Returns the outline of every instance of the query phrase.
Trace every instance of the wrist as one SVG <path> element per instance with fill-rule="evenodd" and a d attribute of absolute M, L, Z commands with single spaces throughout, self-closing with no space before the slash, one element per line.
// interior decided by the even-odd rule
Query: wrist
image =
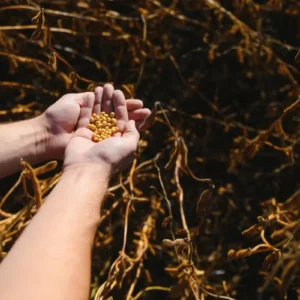
<path fill-rule="evenodd" d="M 88 177 L 95 178 L 95 180 L 99 182 L 99 179 L 102 179 L 104 181 L 109 181 L 112 171 L 112 169 L 110 165 L 91 163 L 85 162 L 83 163 L 79 163 L 68 165 L 63 167 L 63 175 L 69 176 L 71 173 L 73 176 L 80 177 Z"/>
<path fill-rule="evenodd" d="M 50 159 L 52 159 L 51 154 L 51 152 L 49 148 L 50 140 L 50 136 L 44 114 L 41 115 L 30 120 L 33 130 L 35 138 L 35 146 L 34 144 L 35 150 L 34 148 L 35 155 L 38 160 L 38 161 L 42 161 Z"/>
<path fill-rule="evenodd" d="M 63 172 L 59 184 L 59 186 L 66 190 L 69 190 L 68 194 L 70 195 L 75 194 L 72 197 L 72 206 L 75 207 L 86 210 L 88 215 L 90 216 L 90 220 L 94 220 L 96 223 L 99 221 L 101 206 L 109 183 L 111 172 L 110 168 L 105 167 L 93 164 L 79 163 L 75 165 L 71 165 L 63 168 Z"/>
<path fill-rule="evenodd" d="M 71 133 L 69 134 L 65 132 L 60 132 L 58 124 L 56 129 L 52 122 L 51 124 L 48 116 L 46 111 L 35 119 L 36 121 L 42 129 L 43 135 L 44 136 L 43 141 L 44 148 L 46 159 L 50 160 L 51 159 L 63 160 L 65 149 L 68 142 L 71 136 Z"/>

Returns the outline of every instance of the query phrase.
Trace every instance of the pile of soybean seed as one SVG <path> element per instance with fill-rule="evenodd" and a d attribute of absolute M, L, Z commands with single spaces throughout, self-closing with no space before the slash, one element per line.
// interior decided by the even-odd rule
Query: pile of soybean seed
<path fill-rule="evenodd" d="M 90 124 L 88 126 L 89 129 L 93 131 L 93 141 L 95 142 L 99 142 L 104 140 L 112 136 L 113 136 L 114 133 L 119 132 L 119 128 L 115 125 L 117 125 L 117 120 L 115 117 L 115 113 L 113 112 L 109 113 L 111 114 L 104 113 L 106 112 L 102 112 L 98 115 L 94 113 L 92 116 L 90 120 Z"/>

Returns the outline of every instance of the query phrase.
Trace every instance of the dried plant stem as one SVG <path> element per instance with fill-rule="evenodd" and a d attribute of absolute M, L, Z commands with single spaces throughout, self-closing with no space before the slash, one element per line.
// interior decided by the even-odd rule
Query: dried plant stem
<path fill-rule="evenodd" d="M 175 234 L 173 228 L 173 216 L 172 212 L 171 203 L 169 199 L 168 198 L 166 190 L 161 176 L 161 172 L 160 169 L 157 164 L 157 160 L 155 158 L 153 161 L 157 170 L 158 174 L 159 181 L 162 189 L 163 191 L 163 196 L 167 204 L 170 219 L 169 226 L 170 230 L 173 241 L 175 240 Z M 177 255 L 177 250 L 176 253 Z"/>
<path fill-rule="evenodd" d="M 124 232 L 124 236 L 122 249 L 121 251 L 122 255 L 125 255 L 125 252 L 127 240 L 128 227 L 129 217 L 130 207 L 134 197 L 134 189 L 133 176 L 134 174 L 137 161 L 137 159 L 135 158 L 132 165 L 129 175 L 129 182 L 131 195 L 126 207 L 125 217 Z"/>
<path fill-rule="evenodd" d="M 128 226 L 130 206 L 132 202 L 132 199 L 130 199 L 127 204 L 126 209 L 125 216 L 124 233 L 123 244 L 121 252 L 123 256 L 124 254 L 125 256 L 125 252 L 127 240 Z"/>
<path fill-rule="evenodd" d="M 265 230 L 264 229 L 262 230 L 260 235 L 263 242 L 270 247 L 276 249 L 266 240 L 265 235 Z"/>
<path fill-rule="evenodd" d="M 144 55 L 141 62 L 141 65 L 137 81 L 135 86 L 135 90 L 137 90 L 139 86 L 142 79 L 142 78 L 144 71 L 146 57 Z M 147 21 L 146 19 L 142 14 L 141 17 L 143 24 L 143 42 L 145 43 L 147 39 Z"/>
<path fill-rule="evenodd" d="M 132 283 L 133 284 L 131 284 L 126 297 L 126 300 L 128 300 L 132 299 L 132 294 L 139 278 L 140 278 L 141 272 L 143 265 L 143 261 L 141 260 L 138 266 L 135 277 Z"/>
<path fill-rule="evenodd" d="M 30 90 L 34 90 L 57 97 L 59 95 L 58 92 L 54 91 L 52 91 L 39 87 L 28 84 L 24 84 L 17 82 L 1 81 L 0 84 L 0 86 L 5 87 L 12 88 L 25 89 Z"/>
<path fill-rule="evenodd" d="M 217 295 L 212 293 L 208 291 L 204 288 L 201 286 L 198 287 L 206 294 L 217 299 L 232 300 L 237 300 L 235 299 L 230 297 Z"/>
<path fill-rule="evenodd" d="M 183 190 L 180 184 L 179 175 L 179 171 L 181 163 L 180 164 L 181 156 L 182 155 L 179 155 L 176 161 L 175 171 L 174 172 L 176 184 L 178 192 L 178 196 L 180 208 L 180 212 L 182 224 L 187 236 L 188 240 L 190 241 L 191 239 L 190 232 L 188 228 L 184 211 L 183 202 Z"/>
<path fill-rule="evenodd" d="M 160 102 L 156 102 L 157 106 L 159 106 L 164 117 L 167 123 L 170 130 L 175 138 L 179 137 L 178 136 L 173 127 L 171 124 L 171 123 L 165 111 Z"/>
<path fill-rule="evenodd" d="M 106 212 L 102 214 L 100 219 L 98 225 L 99 226 L 103 223 L 105 219 L 109 217 L 116 208 L 120 205 L 121 201 L 122 200 L 117 200 L 119 201 L 115 201 L 109 209 L 105 211 Z"/>
<path fill-rule="evenodd" d="M 9 214 L 5 212 L 5 214 L 1 209 L 2 207 L 8 198 L 12 193 L 18 186 L 21 182 L 22 177 L 21 175 L 15 184 L 14 184 L 2 199 L 0 203 L 0 212 L 1 214 L 4 213 L 4 217 L 11 217 L 12 215 L 13 214 Z"/>
<path fill-rule="evenodd" d="M 200 300 L 199 295 L 199 285 L 197 281 L 198 280 L 195 280 L 191 275 L 189 278 L 189 284 L 193 294 L 196 300 Z"/>
<path fill-rule="evenodd" d="M 260 244 L 256 246 L 250 250 L 251 252 L 256 253 L 271 251 L 272 250 L 276 250 L 276 248 L 274 248 L 274 247 L 267 244 Z"/>
<path fill-rule="evenodd" d="M 246 36 L 247 35 L 249 35 L 249 37 L 247 37 L 248 40 L 251 35 L 251 37 L 259 43 L 259 45 L 267 51 L 269 51 L 276 60 L 276 62 L 280 64 L 287 65 L 284 61 L 277 56 L 276 55 L 272 50 L 272 49 L 265 45 L 264 40 L 261 39 L 257 32 L 253 30 L 247 25 L 235 16 L 234 14 L 227 10 L 219 3 L 214 0 L 205 0 L 206 2 L 209 6 L 219 10 L 220 11 L 230 18 L 232 22 L 236 24 L 240 27 L 240 31 L 244 34 L 247 32 Z M 297 81 L 291 73 L 287 68 L 288 77 L 296 87 Z M 249 40 L 248 43 L 249 45 Z"/>
<path fill-rule="evenodd" d="M 144 292 L 155 290 L 157 290 L 169 292 L 171 291 L 171 288 L 170 287 L 154 286 L 150 286 L 152 287 L 148 287 L 139 292 L 136 296 L 132 298 L 132 300 L 136 300 L 140 298 Z"/>

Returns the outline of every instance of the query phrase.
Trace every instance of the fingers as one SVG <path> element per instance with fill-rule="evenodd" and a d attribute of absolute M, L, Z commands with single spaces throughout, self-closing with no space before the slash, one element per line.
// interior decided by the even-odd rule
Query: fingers
<path fill-rule="evenodd" d="M 151 111 L 149 109 L 145 108 L 141 109 L 138 109 L 133 111 L 129 111 L 128 114 L 129 119 L 131 120 L 138 121 L 142 121 L 146 118 L 151 114 Z"/>
<path fill-rule="evenodd" d="M 140 136 L 138 131 L 137 130 L 135 125 L 135 121 L 131 120 L 125 124 L 124 131 L 122 137 L 122 138 L 126 139 L 130 146 L 132 146 L 135 150 L 139 141 Z"/>
<path fill-rule="evenodd" d="M 113 104 L 114 111 L 115 113 L 115 117 L 118 121 L 117 125 L 122 133 L 124 127 L 128 120 L 128 113 L 127 111 L 125 97 L 122 91 L 118 90 L 115 90 L 113 94 L 112 100 Z"/>
<path fill-rule="evenodd" d="M 78 128 L 84 128 L 88 126 L 92 113 L 94 105 L 95 99 L 95 94 L 91 92 L 87 92 L 82 94 L 82 100 L 80 114 L 78 122 Z"/>
<path fill-rule="evenodd" d="M 102 101 L 103 93 L 103 88 L 101 87 L 97 87 L 95 90 L 95 101 L 93 111 L 93 113 L 100 114 L 101 110 Z"/>
<path fill-rule="evenodd" d="M 138 109 L 134 111 L 129 111 L 128 114 L 130 120 L 134 120 L 136 125 L 137 130 L 141 131 L 140 128 L 142 124 L 143 124 L 145 120 L 151 113 L 152 112 L 148 109 L 144 108 L 142 109 Z M 143 128 L 143 131 L 147 129 L 148 128 Z"/>
<path fill-rule="evenodd" d="M 127 100 L 126 101 L 126 106 L 128 111 L 131 111 L 143 108 L 143 102 L 141 100 L 137 99 L 129 99 Z"/>
<path fill-rule="evenodd" d="M 108 114 L 113 111 L 113 106 L 112 99 L 114 91 L 114 87 L 110 84 L 105 84 L 103 88 L 103 93 L 102 106 L 102 110 Z"/>
<path fill-rule="evenodd" d="M 80 127 L 84 127 L 88 125 L 88 120 L 93 112 L 94 113 L 98 114 L 102 111 L 109 113 L 113 111 L 115 112 L 118 122 L 118 126 L 120 130 L 122 132 L 126 123 L 129 119 L 135 121 L 136 127 L 138 130 L 143 123 L 145 119 L 149 116 L 151 112 L 149 109 L 143 108 L 143 102 L 138 99 L 131 99 L 125 100 L 124 94 L 119 90 L 115 91 L 113 86 L 111 84 L 107 84 L 102 87 L 96 87 L 94 94 L 94 106 L 91 112 L 90 109 L 92 104 L 91 93 L 85 93 L 77 94 L 76 100 L 80 105 L 82 107 L 80 116 L 79 125 Z M 121 133 L 118 133 L 114 136 L 121 136 Z"/>

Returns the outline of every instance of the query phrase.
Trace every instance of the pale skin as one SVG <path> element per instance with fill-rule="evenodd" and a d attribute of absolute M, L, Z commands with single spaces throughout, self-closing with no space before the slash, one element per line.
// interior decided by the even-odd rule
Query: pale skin
<path fill-rule="evenodd" d="M 44 204 L 12 248 L 0 266 L 0 299 L 10 300 L 17 299 L 85 300 L 89 298 L 91 263 L 91 253 L 95 234 L 100 216 L 100 210 L 111 174 L 117 169 L 122 169 L 129 164 L 139 141 L 139 133 L 136 124 L 143 121 L 143 118 L 138 118 L 134 121 L 122 92 L 117 90 L 115 92 L 111 85 L 108 89 L 113 93 L 106 94 L 106 87 L 96 89 L 94 94 L 84 98 L 80 105 L 76 130 L 68 139 L 66 133 L 55 132 L 60 138 L 55 141 L 51 147 L 58 149 L 66 142 L 66 145 L 62 178 L 47 198 Z M 93 112 L 99 113 L 101 108 L 107 113 L 114 111 L 118 120 L 119 133 L 114 136 L 99 143 L 95 143 L 91 140 L 92 132 L 86 128 Z M 150 111 L 146 111 L 144 117 L 148 115 Z"/>
<path fill-rule="evenodd" d="M 77 124 L 81 107 L 84 101 L 95 98 L 95 92 L 85 92 L 87 93 L 71 94 L 65 95 L 50 107 L 41 115 L 30 120 L 0 125 L 0 178 L 14 173 L 20 170 L 20 160 L 21 158 L 33 165 L 51 159 L 63 159 L 65 148 L 73 134 Z M 143 107 L 143 101 L 136 99 L 130 99 L 125 101 L 128 112 L 129 119 L 134 120 L 138 129 L 145 119 L 149 115 L 150 111 Z M 114 89 L 112 85 L 107 84 L 102 88 L 97 88 L 97 93 L 103 94 L 103 108 L 107 111 L 111 109 L 109 100 L 113 96 Z M 92 111 L 99 114 L 100 106 L 98 99 Z"/>

